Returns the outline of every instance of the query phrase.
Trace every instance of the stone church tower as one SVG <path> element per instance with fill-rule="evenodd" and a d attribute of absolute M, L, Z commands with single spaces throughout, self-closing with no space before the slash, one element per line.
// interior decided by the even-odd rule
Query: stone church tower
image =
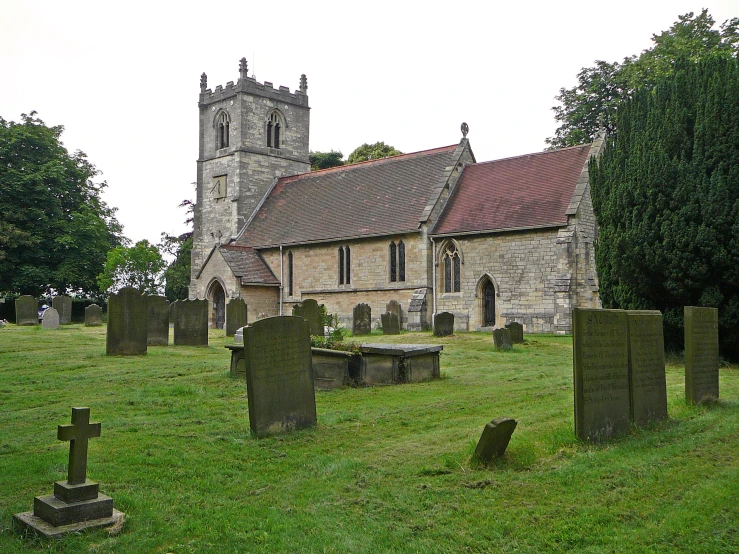
<path fill-rule="evenodd" d="M 270 82 L 258 83 L 254 77 L 249 77 L 246 59 L 241 58 L 239 68 L 239 78 L 236 84 L 228 82 L 225 87 L 218 85 L 214 91 L 207 88 L 207 75 L 203 73 L 200 80 L 199 111 L 199 156 L 197 162 L 197 188 L 194 215 L 194 230 L 190 298 L 212 296 L 206 291 L 198 291 L 195 282 L 208 256 L 216 246 L 228 243 L 234 238 L 249 219 L 266 193 L 279 177 L 309 172 L 309 112 L 306 75 L 301 76 L 299 89 L 293 92 L 283 85 L 275 89 Z"/>

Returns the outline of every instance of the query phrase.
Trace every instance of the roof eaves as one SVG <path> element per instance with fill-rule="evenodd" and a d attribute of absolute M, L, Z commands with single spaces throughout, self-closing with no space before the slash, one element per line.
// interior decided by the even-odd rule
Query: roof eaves
<path fill-rule="evenodd" d="M 396 230 L 389 232 L 366 234 L 327 238 L 311 240 L 280 243 L 270 244 L 252 245 L 252 248 L 261 250 L 273 248 L 299 246 L 321 244 L 325 244 L 355 240 L 384 237 L 391 237 L 403 234 L 419 234 L 418 228 L 403 230 Z"/>
<path fill-rule="evenodd" d="M 554 222 L 546 224 L 542 224 L 533 226 L 529 226 L 510 228 L 494 229 L 490 229 L 470 231 L 453 232 L 437 234 L 435 233 L 430 233 L 429 236 L 436 238 L 443 238 L 457 236 L 477 235 L 488 234 L 495 234 L 515 232 L 550 229 L 565 227 L 567 226 L 567 221 L 562 222 Z"/>

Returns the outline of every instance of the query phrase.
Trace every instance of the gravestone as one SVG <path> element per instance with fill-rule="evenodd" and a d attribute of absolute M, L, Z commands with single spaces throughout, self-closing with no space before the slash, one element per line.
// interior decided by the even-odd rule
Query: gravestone
<path fill-rule="evenodd" d="M 70 296 L 63 295 L 57 296 L 52 299 L 52 307 L 58 311 L 60 321 L 60 325 L 66 325 L 71 324 L 72 308 L 72 299 Z"/>
<path fill-rule="evenodd" d="M 178 300 L 174 302 L 174 345 L 181 346 L 208 346 L 208 301 L 204 299 L 202 300 Z"/>
<path fill-rule="evenodd" d="M 310 334 L 316 336 L 323 336 L 324 332 L 324 327 L 323 318 L 321 314 L 321 305 L 320 307 L 315 299 L 307 299 L 302 301 L 302 303 L 294 306 L 293 311 L 293 316 L 298 316 L 303 318 L 310 323 Z"/>
<path fill-rule="evenodd" d="M 513 344 L 511 336 L 510 330 L 506 328 L 493 330 L 494 345 L 497 350 L 511 350 Z"/>
<path fill-rule="evenodd" d="M 148 323 L 147 332 L 147 346 L 167 346 L 169 339 L 169 303 L 165 296 L 147 295 L 147 310 L 148 314 L 147 319 Z"/>
<path fill-rule="evenodd" d="M 399 329 L 403 329 L 403 311 L 401 306 L 396 300 L 391 300 L 386 307 L 386 313 L 392 313 L 396 315 L 398 319 L 398 325 Z"/>
<path fill-rule="evenodd" d="M 389 313 L 389 312 L 381 315 L 381 319 L 383 332 L 384 335 L 395 335 L 400 334 L 400 327 L 397 315 L 394 313 Z"/>
<path fill-rule="evenodd" d="M 233 336 L 238 329 L 247 325 L 247 305 L 243 299 L 233 299 L 226 305 L 226 336 Z"/>
<path fill-rule="evenodd" d="M 690 404 L 699 404 L 705 401 L 719 399 L 719 391 L 718 308 L 685 306 L 684 311 L 685 385 L 686 401 Z"/>
<path fill-rule="evenodd" d="M 15 301 L 16 325 L 21 326 L 35 325 L 39 323 L 38 309 L 38 303 L 36 299 L 29 295 L 27 295 L 18 297 Z"/>
<path fill-rule="evenodd" d="M 511 437 L 517 425 L 517 421 L 513 419 L 504 417 L 500 417 L 494 419 L 486 425 L 479 440 L 473 456 L 483 462 L 490 462 L 493 458 L 502 456 L 507 448 Z"/>
<path fill-rule="evenodd" d="M 434 329 L 433 334 L 440 337 L 453 335 L 454 331 L 454 314 L 447 312 L 441 312 L 443 313 L 436 314 L 434 318 Z"/>
<path fill-rule="evenodd" d="M 600 441 L 629 430 L 630 421 L 628 330 L 627 312 L 620 310 L 607 310 L 574 308 L 573 315 L 574 390 L 575 433 L 581 440 Z"/>
<path fill-rule="evenodd" d="M 50 309 L 45 310 L 42 317 L 42 329 L 46 329 L 57 330 L 60 328 L 60 318 L 57 310 L 53 308 L 48 308 Z"/>
<path fill-rule="evenodd" d="M 652 421 L 668 418 L 662 314 L 658 311 L 634 311 L 627 311 L 628 327 L 631 422 L 642 427 Z"/>
<path fill-rule="evenodd" d="M 279 316 L 259 320 L 244 329 L 244 349 L 250 428 L 257 438 L 312 426 L 317 422 L 310 340 L 310 324 L 302 317 Z"/>
<path fill-rule="evenodd" d="M 511 335 L 511 340 L 513 344 L 519 343 L 523 343 L 523 325 L 518 322 L 511 322 L 507 324 L 506 323 L 505 328 L 509 330 Z"/>
<path fill-rule="evenodd" d="M 99 493 L 99 484 L 88 479 L 86 474 L 89 439 L 99 437 L 101 433 L 101 424 L 97 422 L 93 423 L 89 422 L 90 408 L 72 408 L 72 425 L 59 425 L 57 436 L 59 440 L 70 442 L 68 477 L 66 481 L 55 482 L 53 494 L 34 498 L 34 511 L 13 515 L 14 523 L 22 530 L 31 531 L 48 538 L 57 538 L 67 533 L 109 526 L 123 521 L 125 514 L 113 508 L 113 501 L 111 497 Z"/>
<path fill-rule="evenodd" d="M 352 331 L 354 336 L 371 334 L 372 327 L 371 316 L 371 308 L 368 304 L 360 303 L 353 308 L 353 324 Z"/>
<path fill-rule="evenodd" d="M 136 289 L 131 287 L 125 287 L 116 294 L 112 294 L 108 301 L 108 317 L 106 337 L 106 355 L 144 355 L 147 351 L 147 336 L 148 332 L 147 313 L 147 298 Z"/>
<path fill-rule="evenodd" d="M 102 308 L 96 304 L 91 304 L 85 308 L 85 326 L 102 326 Z"/>

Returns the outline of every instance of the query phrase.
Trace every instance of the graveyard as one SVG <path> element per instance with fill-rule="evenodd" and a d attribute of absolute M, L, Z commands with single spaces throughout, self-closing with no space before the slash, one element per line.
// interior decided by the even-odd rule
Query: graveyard
<path fill-rule="evenodd" d="M 317 425 L 260 439 L 251 433 L 246 382 L 230 377 L 228 339 L 223 330 L 209 329 L 208 346 L 161 346 L 149 346 L 146 356 L 105 356 L 106 327 L 71 324 L 54 331 L 10 325 L 0 330 L 0 398 L 4 407 L 0 441 L 0 506 L 0 552 L 531 552 L 600 551 L 639 552 L 713 552 L 739 549 L 737 530 L 739 483 L 739 367 L 723 364 L 720 371 L 720 401 L 696 406 L 685 404 L 684 366 L 681 359 L 668 355 L 666 377 L 669 419 L 626 430 L 624 434 L 601 444 L 579 441 L 574 433 L 572 337 L 532 335 L 509 350 L 495 350 L 491 333 L 460 333 L 439 338 L 427 332 L 362 336 L 363 341 L 391 345 L 441 344 L 441 379 L 418 383 L 315 391 Z M 57 440 L 57 426 L 68 423 L 72 406 L 88 406 L 103 432 L 89 444 L 87 474 L 126 516 L 125 526 L 110 534 L 104 529 L 69 535 L 54 542 L 23 536 L 12 528 L 12 515 L 29 509 L 35 496 L 47 494 L 50 484 L 67 476 L 68 443 Z M 485 425 L 501 416 L 518 422 L 505 454 L 484 465 L 472 458 Z"/>

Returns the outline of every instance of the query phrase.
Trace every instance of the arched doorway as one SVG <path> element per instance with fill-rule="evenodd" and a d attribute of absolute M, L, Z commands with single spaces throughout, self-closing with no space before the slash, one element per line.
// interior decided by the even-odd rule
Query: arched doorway
<path fill-rule="evenodd" d="M 482 301 L 483 327 L 491 327 L 495 325 L 495 288 L 492 282 L 488 279 L 486 279 L 482 287 Z"/>
<path fill-rule="evenodd" d="M 213 310 L 211 317 L 211 322 L 214 327 L 218 329 L 223 329 L 225 325 L 225 293 L 219 282 L 215 282 L 211 289 L 211 294 Z"/>

